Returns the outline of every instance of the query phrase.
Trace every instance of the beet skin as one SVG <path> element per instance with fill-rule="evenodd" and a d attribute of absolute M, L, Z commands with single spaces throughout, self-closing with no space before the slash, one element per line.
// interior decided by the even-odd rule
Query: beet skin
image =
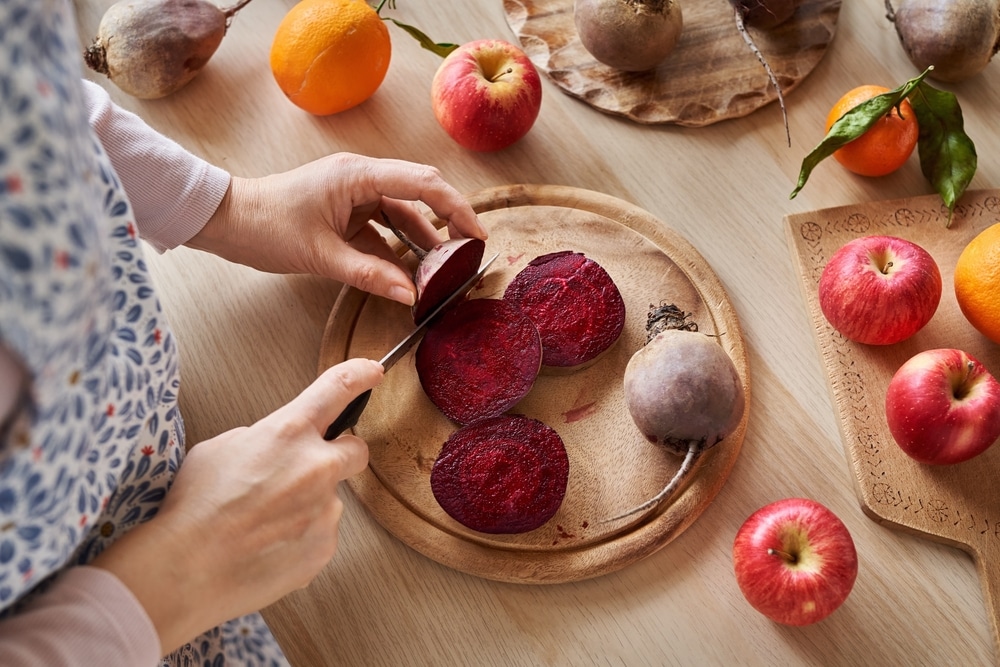
<path fill-rule="evenodd" d="M 566 449 L 558 433 L 540 421 L 519 415 L 504 415 L 477 421 L 454 432 L 445 443 L 433 467 L 430 480 L 433 494 L 443 509 L 454 519 L 470 529 L 485 533 L 500 534 L 523 533 L 540 527 L 558 511 L 566 492 L 569 464 Z"/>
<path fill-rule="evenodd" d="M 481 298 L 462 301 L 429 327 L 415 354 L 416 370 L 424 392 L 443 414 L 459 424 L 467 424 L 482 418 L 500 415 L 524 398 L 533 386 L 541 365 L 542 347 L 538 331 L 532 321 L 514 306 L 502 300 Z"/>
<path fill-rule="evenodd" d="M 543 350 L 543 366 L 550 370 L 570 371 L 585 367 L 595 361 L 619 339 L 625 324 L 625 305 L 619 290 L 610 276 L 598 263 L 577 252 L 561 251 L 538 256 L 513 278 L 503 295 L 504 300 L 517 306 L 535 323 L 541 337 Z"/>
<path fill-rule="evenodd" d="M 444 241 L 433 248 L 421 259 L 415 272 L 414 279 L 417 290 L 417 298 L 412 310 L 413 320 L 419 324 L 431 312 L 459 288 L 479 270 L 485 249 L 485 241 L 473 238 L 463 238 Z"/>

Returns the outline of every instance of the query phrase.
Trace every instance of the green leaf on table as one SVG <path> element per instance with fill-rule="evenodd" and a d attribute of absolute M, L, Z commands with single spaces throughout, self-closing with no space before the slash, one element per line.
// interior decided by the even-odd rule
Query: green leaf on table
<path fill-rule="evenodd" d="M 911 95 L 910 102 L 917 117 L 919 127 L 918 150 L 922 173 L 938 192 L 949 211 L 948 226 L 951 221 L 951 215 L 957 202 L 973 178 L 977 167 L 977 156 L 975 145 L 965 132 L 962 111 L 954 93 L 938 90 L 922 82 Z"/>
<path fill-rule="evenodd" d="M 832 155 L 837 149 L 861 136 L 894 108 L 898 108 L 904 99 L 919 85 L 930 70 L 928 69 L 917 77 L 890 91 L 876 96 L 858 105 L 846 112 L 832 125 L 824 138 L 803 160 L 796 187 L 790 195 L 790 199 L 794 198 L 804 186 L 813 169 L 824 159 Z"/>
<path fill-rule="evenodd" d="M 389 17 L 385 17 L 381 16 L 382 9 L 386 6 L 393 11 L 396 7 L 395 0 L 379 0 L 378 4 L 372 7 L 382 20 L 386 20 L 390 21 L 416 39 L 421 47 L 434 53 L 444 58 L 459 46 L 458 44 L 448 43 L 439 43 L 435 42 L 419 29 L 415 27 L 401 22 Z"/>
<path fill-rule="evenodd" d="M 451 43 L 436 43 L 424 33 L 420 30 L 412 26 L 400 22 L 391 18 L 387 19 L 408 33 L 416 39 L 424 49 L 428 50 L 444 58 L 460 45 Z"/>

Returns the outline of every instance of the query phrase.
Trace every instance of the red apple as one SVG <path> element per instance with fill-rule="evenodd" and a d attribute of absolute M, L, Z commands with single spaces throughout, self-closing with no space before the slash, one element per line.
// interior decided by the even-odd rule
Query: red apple
<path fill-rule="evenodd" d="M 757 610 L 775 622 L 799 626 L 815 623 L 827 617 L 845 601 L 852 589 L 857 575 L 858 561 L 855 545 L 847 528 L 833 512 L 813 500 L 802 498 L 788 498 L 771 503 L 755 511 L 738 530 L 733 547 L 734 568 L 739 587 L 750 604 Z"/>
<path fill-rule="evenodd" d="M 923 463 L 944 465 L 962 462 L 980 454 L 1000 438 L 1000 384 L 981 362 L 959 349 L 934 349 L 918 353 L 901 366 L 891 380 L 887 391 L 885 411 L 890 433 L 902 450 L 912 458 Z"/>
<path fill-rule="evenodd" d="M 521 49 L 503 40 L 484 39 L 463 44 L 449 54 L 439 67 L 432 81 L 431 95 L 434 114 L 442 128 L 460 145 L 473 151 L 494 151 L 507 147 L 522 138 L 532 127 L 540 110 L 542 94 L 541 81 L 535 66 Z"/>
<path fill-rule="evenodd" d="M 893 344 L 909 338 L 930 321 L 938 306 L 942 291 L 942 280 L 937 264 L 928 252 L 914 242 L 891 236 L 873 235 L 852 240 L 837 250 L 824 267 L 819 284 L 819 299 L 821 310 L 830 324 L 846 338 L 861 343 L 875 345 Z"/>

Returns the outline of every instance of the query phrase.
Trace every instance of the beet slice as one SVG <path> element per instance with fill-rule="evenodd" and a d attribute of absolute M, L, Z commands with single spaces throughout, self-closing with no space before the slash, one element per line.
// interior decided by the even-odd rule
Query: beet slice
<path fill-rule="evenodd" d="M 485 251 L 485 243 L 482 239 L 468 238 L 448 239 L 435 246 L 421 258 L 414 275 L 414 280 L 417 290 L 416 300 L 411 312 L 415 322 L 419 323 L 457 289 L 478 271 Z"/>
<path fill-rule="evenodd" d="M 589 366 L 614 345 L 623 331 L 625 320 L 625 306 L 620 292 L 609 274 L 596 262 L 575 251 L 560 251 L 538 256 L 512 279 L 502 299 L 515 305 L 532 319 L 539 331 L 543 347 L 543 365 L 547 370 L 567 372 Z"/>
<path fill-rule="evenodd" d="M 557 512 L 565 495 L 568 480 L 569 462 L 563 441 L 556 431 L 538 420 L 519 415 L 503 415 L 481 420 L 458 429 L 446 441 L 432 469 L 430 480 L 433 494 L 443 509 L 454 519 L 470 529 L 485 533 L 504 534 L 526 532 L 541 526 Z"/>
<path fill-rule="evenodd" d="M 426 394 L 445 416 L 460 424 L 467 424 L 478 419 L 499 415 L 512 407 L 531 390 L 540 368 L 542 353 L 541 341 L 537 329 L 529 318 L 504 300 L 479 298 L 461 302 L 432 324 L 417 348 L 415 362 L 419 380 Z"/>

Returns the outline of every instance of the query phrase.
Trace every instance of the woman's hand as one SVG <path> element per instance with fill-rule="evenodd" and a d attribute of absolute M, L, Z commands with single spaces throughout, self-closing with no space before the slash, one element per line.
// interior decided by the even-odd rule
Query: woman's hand
<path fill-rule="evenodd" d="M 438 233 L 415 204 L 422 200 L 438 218 L 447 221 L 450 236 L 487 238 L 470 204 L 433 167 L 399 160 L 377 159 L 346 153 L 327 156 L 287 172 L 257 179 L 233 178 L 230 190 L 209 222 L 186 245 L 211 252 L 225 258 L 264 271 L 279 273 L 309 273 L 326 276 L 366 291 L 412 306 L 416 293 L 411 277 L 378 230 L 382 212 L 418 246 L 429 249 L 440 240 Z"/>
<path fill-rule="evenodd" d="M 350 434 L 328 442 L 322 438 L 327 428 L 353 398 L 382 381 L 382 367 L 372 360 L 352 359 L 330 368 L 291 402 L 248 428 L 238 428 L 196 445 L 189 452 L 157 516 L 124 535 L 91 563 L 114 573 L 133 592 L 149 614 L 160 635 L 162 653 L 168 653 L 201 632 L 221 622 L 263 608 L 293 590 L 306 586 L 335 554 L 343 505 L 336 491 L 339 482 L 360 472 L 367 464 L 367 443 Z"/>

